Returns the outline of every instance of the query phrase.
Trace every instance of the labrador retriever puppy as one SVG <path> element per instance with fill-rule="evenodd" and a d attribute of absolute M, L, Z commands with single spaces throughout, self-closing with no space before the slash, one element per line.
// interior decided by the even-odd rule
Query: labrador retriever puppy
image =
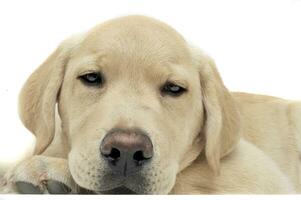
<path fill-rule="evenodd" d="M 6 173 L 2 186 L 2 192 L 35 193 L 83 193 L 114 194 L 210 194 L 251 193 L 260 194 L 293 193 L 300 192 L 301 114 L 301 103 L 268 96 L 243 93 L 232 93 L 225 87 L 212 59 L 197 48 L 190 45 L 174 29 L 159 21 L 145 16 L 127 16 L 111 20 L 95 27 L 86 33 L 74 36 L 64 41 L 34 73 L 29 77 L 20 94 L 20 116 L 23 123 L 36 137 L 34 154 L 18 164 Z"/>

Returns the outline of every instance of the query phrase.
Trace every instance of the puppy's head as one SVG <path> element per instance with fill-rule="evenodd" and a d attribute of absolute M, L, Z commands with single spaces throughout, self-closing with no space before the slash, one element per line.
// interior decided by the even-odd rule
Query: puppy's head
<path fill-rule="evenodd" d="M 208 163 L 214 171 L 218 171 L 220 158 L 230 152 L 238 141 L 238 114 L 233 99 L 223 84 L 211 59 L 198 51 L 191 48 L 177 32 L 162 22 L 142 16 L 129 16 L 110 21 L 96 27 L 84 35 L 66 40 L 58 48 L 31 76 L 25 85 L 20 96 L 20 115 L 25 126 L 35 134 L 37 139 L 35 153 L 40 155 L 51 143 L 55 133 L 55 106 L 58 105 L 62 126 L 62 132 L 68 139 L 70 146 L 68 157 L 70 171 L 76 183 L 85 188 L 102 193 L 112 193 L 129 192 L 150 194 L 169 193 L 176 180 L 176 175 L 195 160 L 204 149 Z"/>

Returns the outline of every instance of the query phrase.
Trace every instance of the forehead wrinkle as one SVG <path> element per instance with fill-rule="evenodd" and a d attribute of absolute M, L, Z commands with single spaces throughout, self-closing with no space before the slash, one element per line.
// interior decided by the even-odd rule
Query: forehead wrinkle
<path fill-rule="evenodd" d="M 158 21 L 144 18 L 127 18 L 123 19 L 113 20 L 95 27 L 90 32 L 86 38 L 83 46 L 90 49 L 89 51 L 97 52 L 100 49 L 104 49 L 113 54 L 118 54 L 119 60 L 123 59 L 123 62 L 136 60 L 139 62 L 147 60 L 150 64 L 154 60 L 162 60 L 174 62 L 184 60 L 188 53 L 186 42 L 176 31 L 167 25 Z"/>
<path fill-rule="evenodd" d="M 127 68 L 129 71 L 133 66 L 142 67 L 149 67 L 155 65 L 159 63 L 179 63 L 177 56 L 171 52 L 169 52 L 168 47 L 163 44 L 159 44 L 153 43 L 153 45 L 149 44 L 128 41 L 127 39 L 121 38 L 118 41 L 114 41 L 114 44 L 101 47 L 102 51 L 106 52 L 108 60 L 112 65 Z"/>

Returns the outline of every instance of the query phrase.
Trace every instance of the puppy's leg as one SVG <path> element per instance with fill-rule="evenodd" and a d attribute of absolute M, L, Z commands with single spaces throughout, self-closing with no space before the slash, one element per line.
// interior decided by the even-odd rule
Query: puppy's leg
<path fill-rule="evenodd" d="M 66 159 L 53 157 L 41 156 L 34 156 L 30 158 L 23 161 L 16 166 L 7 173 L 2 181 L 2 193 L 16 193 L 39 194 L 60 194 L 77 193 L 79 192 L 79 188 L 73 180 L 69 171 L 68 164 Z"/>

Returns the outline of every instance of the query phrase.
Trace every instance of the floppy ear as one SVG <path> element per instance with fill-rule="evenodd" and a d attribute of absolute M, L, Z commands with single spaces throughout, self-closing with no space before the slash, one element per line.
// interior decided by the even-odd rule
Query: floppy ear
<path fill-rule="evenodd" d="M 55 108 L 59 92 L 63 79 L 66 65 L 68 61 L 72 49 L 77 43 L 76 37 L 72 37 L 72 38 L 65 40 L 47 59 L 35 72 L 33 72 L 26 82 L 21 91 L 19 98 L 19 114 L 22 121 L 26 128 L 30 130 L 36 137 L 36 142 L 34 154 L 41 154 L 53 140 L 55 131 Z"/>
<path fill-rule="evenodd" d="M 240 125 L 240 118 L 238 110 L 235 101 L 223 83 L 212 59 L 205 55 L 199 55 L 200 75 L 201 86 L 202 92 L 205 117 L 203 133 L 205 134 L 206 142 L 205 146 L 205 150 L 206 158 L 210 167 L 212 168 L 214 172 L 218 174 L 219 170 L 220 159 L 232 151 L 238 142 L 240 137 L 240 133 L 239 129 Z"/>

